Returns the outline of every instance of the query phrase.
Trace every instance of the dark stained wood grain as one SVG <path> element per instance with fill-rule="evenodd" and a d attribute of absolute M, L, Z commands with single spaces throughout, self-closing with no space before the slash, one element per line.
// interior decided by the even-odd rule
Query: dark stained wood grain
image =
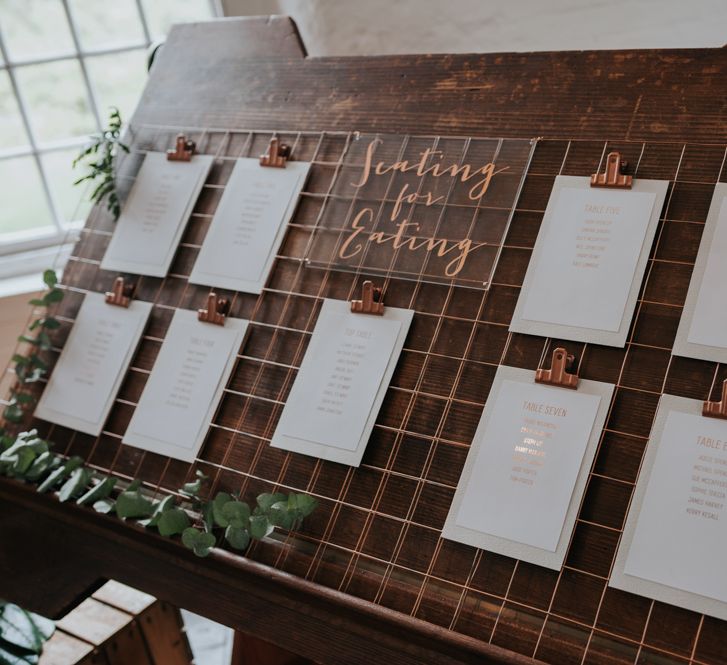
<path fill-rule="evenodd" d="M 671 350 L 714 183 L 727 180 L 723 165 L 727 140 L 727 49 L 337 58 L 306 58 L 292 22 L 276 17 L 178 26 L 159 57 L 134 120 L 134 149 L 166 149 L 178 128 L 205 132 L 205 152 L 259 155 L 274 129 L 296 146 L 294 158 L 316 160 L 265 291 L 259 296 L 220 291 L 232 300 L 232 315 L 251 318 L 250 332 L 199 459 L 193 466 L 119 444 L 176 307 L 195 309 L 208 292 L 186 281 L 230 170 L 230 161 L 216 164 L 196 205 L 167 279 L 141 277 L 137 297 L 155 303 L 150 323 L 102 436 L 97 438 L 37 423 L 63 453 L 81 455 L 99 469 L 142 479 L 149 489 L 174 491 L 198 469 L 212 477 L 211 491 L 240 491 L 246 499 L 275 489 L 311 492 L 320 505 L 299 533 L 280 541 L 257 542 L 243 558 L 220 552 L 207 561 L 196 560 L 176 543 L 31 493 L 9 482 L 0 482 L 0 565 L 15 572 L 0 588 L 0 594 L 55 613 L 99 578 L 114 577 L 324 663 L 384 661 L 411 663 L 532 662 L 496 647 L 556 663 L 679 663 L 691 647 L 700 662 L 717 665 L 727 660 L 727 624 L 607 588 L 606 583 L 661 391 L 703 400 L 727 371 L 714 363 L 671 357 Z M 562 574 L 440 539 L 440 532 L 498 363 L 535 370 L 549 343 L 541 337 L 508 333 L 507 329 L 556 174 L 591 175 L 611 149 L 622 151 L 636 177 L 669 179 L 671 184 L 626 349 L 564 343 L 578 357 L 581 377 L 619 384 Z M 268 442 L 303 356 L 323 297 L 345 299 L 358 292 L 364 275 L 300 268 L 310 236 L 345 139 L 350 130 L 472 136 L 539 137 L 489 293 L 388 278 L 386 303 L 416 309 L 413 325 L 359 470 L 269 448 Z M 97 210 L 90 217 L 64 277 L 68 295 L 59 312 L 66 319 L 57 341 L 62 345 L 86 290 L 107 291 L 116 275 L 98 269 L 113 223 Z M 136 151 L 121 167 L 126 188 L 141 161 Z M 63 553 L 62 568 L 44 569 L 46 552 Z"/>
<path fill-rule="evenodd" d="M 137 526 L 126 526 L 114 519 L 80 507 L 63 505 L 14 482 L 0 478 L 0 526 L 4 540 L 22 544 L 13 555 L 12 547 L 0 547 L 0 569 L 15 573 L 4 578 L 1 590 L 6 598 L 21 598 L 28 608 L 56 616 L 67 608 L 52 605 L 59 596 L 53 580 L 64 579 L 66 584 L 78 585 L 78 570 L 86 566 L 89 575 L 137 584 L 158 598 L 199 613 L 311 659 L 343 665 L 365 662 L 383 662 L 394 657 L 397 665 L 419 665 L 426 663 L 441 665 L 504 663 L 510 665 L 533 664 L 532 660 L 421 621 L 404 616 L 244 558 L 217 550 L 202 561 L 176 542 L 154 536 Z M 17 555 L 27 547 L 38 552 L 34 576 L 29 576 Z M 58 549 L 64 531 L 70 535 L 63 550 Z M 87 591 L 74 586 L 79 598 Z M 14 520 L 7 518 L 10 511 L 16 516 Z M 33 520 L 33 528 L 28 528 L 27 520 Z M 52 564 L 48 560 L 48 553 L 53 552 Z M 41 565 L 40 552 L 47 558 Z"/>

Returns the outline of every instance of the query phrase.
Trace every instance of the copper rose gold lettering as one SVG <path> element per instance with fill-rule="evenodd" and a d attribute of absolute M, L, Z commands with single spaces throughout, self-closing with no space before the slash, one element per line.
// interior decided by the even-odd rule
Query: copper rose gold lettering
<path fill-rule="evenodd" d="M 434 197 L 430 191 L 425 194 L 412 193 L 408 194 L 406 193 L 410 185 L 405 184 L 402 188 L 397 197 L 390 217 L 391 221 L 395 221 L 400 214 L 403 203 L 407 203 L 411 204 L 416 203 L 422 203 L 428 207 L 443 200 L 445 196 Z"/>
<path fill-rule="evenodd" d="M 489 243 L 476 243 L 469 239 L 452 239 L 418 236 L 414 235 L 420 228 L 418 223 L 409 219 L 399 220 L 406 215 L 403 211 L 405 205 L 423 205 L 427 207 L 442 203 L 447 198 L 443 195 L 436 196 L 433 191 L 413 192 L 409 183 L 405 183 L 400 188 L 394 200 L 389 219 L 396 228 L 387 233 L 381 230 L 367 231 L 374 220 L 374 211 L 372 207 L 363 208 L 355 216 L 350 225 L 350 233 L 339 248 L 338 255 L 340 259 L 350 259 L 362 253 L 369 242 L 378 245 L 389 244 L 393 250 L 415 251 L 420 250 L 442 257 L 453 256 L 444 269 L 446 277 L 455 277 L 461 272 L 470 253 Z M 374 177 L 396 172 L 403 173 L 413 172 L 420 178 L 428 175 L 435 178 L 446 176 L 464 183 L 472 182 L 467 194 L 470 200 L 479 201 L 487 192 L 494 176 L 509 167 L 497 169 L 492 162 L 476 168 L 469 164 L 443 164 L 444 155 L 441 150 L 428 148 L 419 153 L 418 160 L 375 161 L 375 152 L 382 140 L 377 138 L 367 144 L 364 159 L 363 170 L 359 180 L 350 184 L 357 189 L 363 187 Z"/>
<path fill-rule="evenodd" d="M 482 198 L 488 189 L 493 176 L 508 169 L 508 166 L 496 170 L 493 162 L 474 169 L 470 164 L 459 165 L 455 163 L 448 166 L 443 166 L 441 160 L 442 151 L 427 148 L 420 153 L 420 159 L 416 162 L 411 163 L 407 160 L 395 161 L 387 165 L 385 161 L 379 161 L 374 166 L 374 154 L 377 146 L 382 143 L 381 139 L 374 139 L 368 145 L 366 151 L 363 172 L 359 181 L 351 184 L 357 188 L 364 186 L 370 179 L 372 172 L 376 175 L 383 175 L 395 171 L 403 173 L 414 171 L 420 177 L 430 174 L 434 177 L 448 176 L 454 178 L 459 177 L 461 182 L 466 182 L 479 175 L 483 177 L 474 183 L 469 192 L 469 199 L 476 200 Z M 427 167 L 426 164 L 430 157 L 438 157 L 438 161 Z"/>
<path fill-rule="evenodd" d="M 370 222 L 373 218 L 373 210 L 370 208 L 364 208 L 356 215 L 351 224 L 353 231 L 344 242 L 341 247 L 338 254 L 341 259 L 347 259 L 355 256 L 360 253 L 363 248 L 362 244 L 360 242 L 356 244 L 351 253 L 347 253 L 349 248 L 356 238 L 364 229 L 364 227 L 361 223 L 362 218 L 367 215 L 368 215 Z"/>

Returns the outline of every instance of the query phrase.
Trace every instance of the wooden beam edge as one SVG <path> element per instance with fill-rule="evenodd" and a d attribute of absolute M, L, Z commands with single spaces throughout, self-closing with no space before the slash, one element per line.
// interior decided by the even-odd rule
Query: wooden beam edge
<path fill-rule="evenodd" d="M 538 661 L 312 582 L 221 549 L 214 549 L 207 558 L 199 559 L 177 540 L 163 538 L 143 528 L 74 504 L 60 504 L 55 496 L 36 493 L 34 488 L 4 477 L 0 481 L 0 504 L 4 510 L 22 510 L 47 517 L 65 532 L 59 536 L 76 540 L 84 565 L 97 566 L 101 575 L 133 586 L 175 605 L 199 612 L 208 607 L 173 581 L 183 579 L 198 586 L 207 595 L 218 594 L 220 601 L 219 614 L 211 617 L 244 632 L 249 632 L 300 653 L 306 628 L 319 630 L 330 640 L 329 655 L 334 663 L 355 663 L 368 646 L 385 652 L 398 663 L 436 662 L 449 665 L 461 664 L 535 665 Z M 99 540 L 123 553 L 123 560 L 93 560 Z M 274 625 L 287 621 L 301 624 L 300 631 L 287 637 Z M 231 625 L 227 602 L 237 603 L 236 623 Z M 320 656 L 320 635 L 314 639 L 317 649 L 300 655 Z M 257 621 L 256 614 L 264 610 L 266 615 Z M 168 573 L 163 577 L 157 575 L 160 567 Z M 28 530 L 36 524 L 29 521 Z M 432 660 L 421 661 L 426 656 Z"/>

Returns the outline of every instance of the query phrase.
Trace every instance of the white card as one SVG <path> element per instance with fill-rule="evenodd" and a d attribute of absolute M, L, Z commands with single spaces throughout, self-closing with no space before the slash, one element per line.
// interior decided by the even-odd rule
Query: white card
<path fill-rule="evenodd" d="M 664 394 L 661 400 L 610 580 L 611 586 L 727 620 L 727 576 L 724 569 L 723 553 L 727 550 L 727 420 L 701 417 L 702 402 Z"/>
<path fill-rule="evenodd" d="M 349 302 L 325 299 L 310 342 L 272 439 L 271 446 L 354 466 L 359 465 L 407 334 L 413 315 L 413 310 L 386 307 L 383 316 L 351 313 Z"/>
<path fill-rule="evenodd" d="M 674 354 L 720 362 L 727 362 L 727 292 L 724 285 L 727 281 L 727 183 L 718 183 L 714 191 L 687 297 L 674 346 Z"/>
<path fill-rule="evenodd" d="M 667 181 L 636 179 L 631 190 L 590 187 L 589 177 L 557 176 L 510 327 L 511 331 L 617 346 L 625 344 L 637 297 L 668 185 Z"/>
<path fill-rule="evenodd" d="M 132 300 L 128 308 L 107 304 L 102 293 L 88 293 L 85 297 L 68 338 L 35 411 L 36 417 L 86 433 L 96 435 L 100 434 L 124 376 L 138 345 L 152 308 L 151 303 Z"/>
<path fill-rule="evenodd" d="M 150 152 L 145 155 L 144 160 L 121 214 L 100 267 L 105 270 L 126 272 L 161 277 L 166 276 L 187 222 L 213 160 L 212 156 L 194 155 L 190 162 L 169 161 L 164 153 Z"/>
<path fill-rule="evenodd" d="M 258 159 L 243 158 L 237 160 L 216 211 L 189 279 L 193 283 L 251 293 L 260 293 L 264 285 L 311 165 L 305 162 L 288 162 L 285 168 L 261 167 Z"/>
<path fill-rule="evenodd" d="M 444 538 L 461 542 L 557 570 L 562 566 L 573 527 L 614 388 L 612 384 L 581 380 L 577 390 L 534 383 L 535 372 L 501 365 L 498 370 L 472 445 L 442 534 Z"/>
<path fill-rule="evenodd" d="M 194 461 L 203 442 L 234 365 L 249 324 L 248 320 L 228 318 L 223 326 L 198 321 L 196 311 L 176 310 L 159 353 L 122 441 L 133 446 L 186 461 Z"/>

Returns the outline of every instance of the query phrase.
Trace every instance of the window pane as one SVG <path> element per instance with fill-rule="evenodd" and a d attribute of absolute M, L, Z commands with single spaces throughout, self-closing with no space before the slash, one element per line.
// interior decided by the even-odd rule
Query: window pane
<path fill-rule="evenodd" d="M 80 150 L 56 151 L 46 154 L 41 157 L 55 201 L 64 222 L 72 222 L 85 219 L 91 207 L 88 198 L 89 192 L 85 182 L 74 187 L 73 182 L 82 176 L 84 172 L 82 168 L 72 169 L 72 162 Z"/>
<path fill-rule="evenodd" d="M 156 37 L 165 36 L 172 24 L 198 20 L 203 20 L 212 18 L 209 0 L 144 0 L 143 5 L 151 34 Z"/>
<path fill-rule="evenodd" d="M 142 50 L 104 56 L 95 56 L 87 58 L 87 65 L 92 83 L 97 95 L 101 116 L 105 119 L 108 114 L 110 107 L 116 107 L 120 110 L 124 123 L 129 121 L 139 99 L 147 78 L 146 61 L 146 49 Z"/>
<path fill-rule="evenodd" d="M 13 146 L 27 145 L 28 140 L 20 114 L 17 103 L 10 84 L 10 80 L 6 71 L 0 71 L 0 148 L 5 148 Z"/>
<path fill-rule="evenodd" d="M 83 49 L 97 48 L 106 48 L 120 44 L 135 43 L 144 43 L 144 36 L 137 6 L 134 0 L 114 0 L 114 2 L 100 2 L 96 0 L 72 0 L 71 6 L 78 31 L 81 44 Z"/>
<path fill-rule="evenodd" d="M 97 131 L 90 109 L 85 86 L 78 61 L 70 60 L 61 62 L 17 68 L 16 75 L 20 86 L 30 109 L 31 122 L 39 141 L 47 141 L 85 135 Z"/>
<path fill-rule="evenodd" d="M 32 157 L 0 160 L 0 199 L 3 203 L 0 207 L 0 244 L 3 240 L 3 235 L 14 232 L 41 228 L 52 225 L 52 218 L 42 186 L 39 173 Z"/>
<path fill-rule="evenodd" d="M 0 24 L 2 24 L 3 35 L 11 58 L 23 58 L 71 51 L 75 50 L 64 9 L 60 0 L 0 0 Z"/>

